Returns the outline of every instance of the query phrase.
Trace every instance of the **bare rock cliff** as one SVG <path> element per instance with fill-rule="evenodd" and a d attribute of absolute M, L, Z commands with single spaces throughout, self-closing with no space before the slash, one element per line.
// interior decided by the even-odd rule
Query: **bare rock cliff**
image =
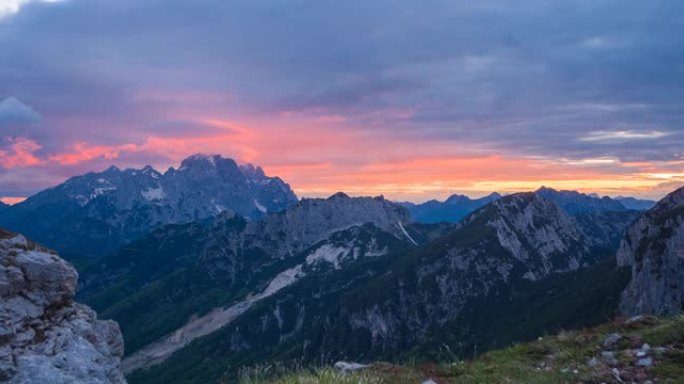
<path fill-rule="evenodd" d="M 21 235 L 15 235 L 0 229 L 0 381 L 11 383 L 41 383 L 45 384 L 90 383 L 126 383 L 118 367 L 123 353 L 123 338 L 116 322 L 98 320 L 95 312 L 90 307 L 73 302 L 78 275 L 73 267 L 53 253 L 34 244 Z"/>

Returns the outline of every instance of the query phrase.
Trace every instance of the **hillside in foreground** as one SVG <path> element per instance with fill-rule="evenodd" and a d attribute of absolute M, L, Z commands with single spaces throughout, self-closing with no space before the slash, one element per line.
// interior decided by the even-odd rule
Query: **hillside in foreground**
<path fill-rule="evenodd" d="M 243 371 L 240 383 L 245 384 L 303 384 L 352 383 L 356 384 L 405 383 L 527 383 L 531 384 L 562 383 L 684 383 L 684 315 L 670 318 L 661 318 L 642 316 L 610 322 L 600 326 L 577 331 L 566 332 L 484 354 L 475 360 L 436 364 L 398 366 L 384 363 L 375 363 L 352 373 L 345 374 L 334 368 L 323 368 L 318 370 L 295 373 L 274 373 L 277 368 L 257 368 Z"/>

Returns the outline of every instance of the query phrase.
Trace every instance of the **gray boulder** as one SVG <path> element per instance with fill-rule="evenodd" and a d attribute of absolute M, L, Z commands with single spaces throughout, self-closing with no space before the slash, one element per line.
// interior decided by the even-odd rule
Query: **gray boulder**
<path fill-rule="evenodd" d="M 94 310 L 73 301 L 78 275 L 70 265 L 56 255 L 28 241 L 21 235 L 15 236 L 0 229 L 0 380 L 10 383 L 37 383 L 54 384 L 81 383 L 125 383 L 124 377 L 118 369 L 123 352 L 123 338 L 116 322 L 98 320 Z"/>

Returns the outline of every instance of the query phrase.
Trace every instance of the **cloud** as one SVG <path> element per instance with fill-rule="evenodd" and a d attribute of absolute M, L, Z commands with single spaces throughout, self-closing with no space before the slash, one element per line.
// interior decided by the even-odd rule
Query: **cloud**
<path fill-rule="evenodd" d="M 40 114 L 14 97 L 9 97 L 0 102 L 0 126 L 8 124 L 14 124 L 35 123 L 40 122 L 41 118 Z"/>
<path fill-rule="evenodd" d="M 19 12 L 22 6 L 31 2 L 43 2 L 48 3 L 61 1 L 63 0 L 0 0 L 0 18 L 8 16 L 13 14 Z"/>
<path fill-rule="evenodd" d="M 8 148 L 4 149 L 0 149 L 0 168 L 10 169 L 31 167 L 39 165 L 44 162 L 36 156 L 34 153 L 42 148 L 39 144 L 32 140 L 24 138 L 8 138 L 5 143 Z"/>
<path fill-rule="evenodd" d="M 321 0 L 283 1 L 203 1 L 73 0 L 51 4 L 32 2 L 0 21 L 0 98 L 13 97 L 31 104 L 42 120 L 19 127 L 2 125 L 2 137 L 21 137 L 40 144 L 36 159 L 60 159 L 61 169 L 45 163 L 32 166 L 46 175 L 68 175 L 113 163 L 138 166 L 147 161 L 169 166 L 191 151 L 217 152 L 274 167 L 302 164 L 328 164 L 319 175 L 332 179 L 352 168 L 408 157 L 481 155 L 515 159 L 546 159 L 539 164 L 561 164 L 566 167 L 605 167 L 605 173 L 623 177 L 626 163 L 661 163 L 679 159 L 684 145 L 684 74 L 677 63 L 684 62 L 684 26 L 673 16 L 684 11 L 684 3 L 674 0 L 651 3 L 635 0 L 578 0 L 570 3 L 536 0 L 471 2 L 428 0 L 421 2 L 382 0 L 347 2 Z M 27 188 L 21 179 L 11 184 L 24 192 Z M 306 178 L 289 173 L 292 178 L 303 184 Z M 449 162 L 435 162 L 436 166 L 454 165 Z M 6 157 L 16 152 L 7 146 Z"/>
<path fill-rule="evenodd" d="M 580 140 L 590 142 L 595 141 L 599 142 L 604 141 L 613 141 L 618 140 L 622 141 L 627 140 L 640 140 L 657 139 L 662 138 L 668 135 L 666 132 L 658 131 L 594 131 L 585 136 L 580 138 Z"/>
<path fill-rule="evenodd" d="M 69 152 L 56 154 L 49 156 L 49 160 L 64 165 L 72 165 L 101 158 L 107 160 L 114 160 L 118 158 L 122 152 L 130 152 L 135 151 L 139 148 L 134 144 L 127 144 L 112 146 L 106 146 L 102 145 L 90 146 L 87 143 L 77 142 L 70 148 Z"/>

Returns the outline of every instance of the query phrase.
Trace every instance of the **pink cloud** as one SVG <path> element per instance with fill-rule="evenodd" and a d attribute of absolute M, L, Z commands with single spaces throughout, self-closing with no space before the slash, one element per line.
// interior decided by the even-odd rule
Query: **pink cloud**
<path fill-rule="evenodd" d="M 34 153 L 42 148 L 42 146 L 33 140 L 19 137 L 20 138 L 7 138 L 6 141 L 9 145 L 9 150 L 0 150 L 0 167 L 8 169 L 22 168 L 36 166 L 44 163 Z"/>
<path fill-rule="evenodd" d="M 138 150 L 138 146 L 134 144 L 126 144 L 110 146 L 102 145 L 89 146 L 87 143 L 79 142 L 72 145 L 70 152 L 57 154 L 49 156 L 49 160 L 57 162 L 63 165 L 72 165 L 100 158 L 111 160 L 118 158 L 122 152 L 132 152 Z"/>

